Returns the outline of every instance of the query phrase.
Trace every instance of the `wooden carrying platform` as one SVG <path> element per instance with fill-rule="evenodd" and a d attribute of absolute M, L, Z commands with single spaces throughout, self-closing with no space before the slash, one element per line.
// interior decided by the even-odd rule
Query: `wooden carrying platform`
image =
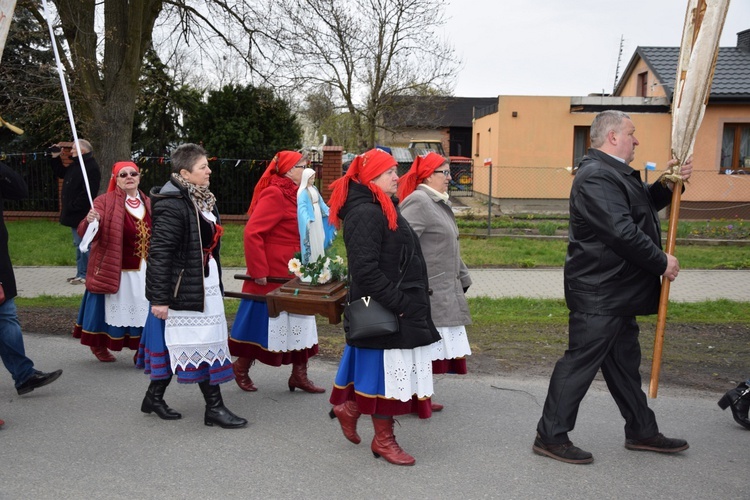
<path fill-rule="evenodd" d="M 267 302 L 269 317 L 276 317 L 283 311 L 291 313 L 309 315 L 319 314 L 327 318 L 331 324 L 340 324 L 346 300 L 347 288 L 345 282 L 341 281 L 330 282 L 325 284 L 313 285 L 302 282 L 296 277 L 287 281 L 279 288 L 265 295 L 260 295 L 226 292 L 226 296 Z M 245 280 L 253 279 L 248 276 L 237 274 L 234 278 Z M 283 281 L 273 277 L 269 282 L 276 282 Z"/>

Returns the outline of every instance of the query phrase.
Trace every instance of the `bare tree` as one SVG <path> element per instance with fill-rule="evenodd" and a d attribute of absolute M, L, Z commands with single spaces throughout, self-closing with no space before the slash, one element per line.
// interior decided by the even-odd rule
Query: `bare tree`
<path fill-rule="evenodd" d="M 103 171 L 102 181 L 106 184 L 111 166 L 115 161 L 130 158 L 133 121 L 144 55 L 151 45 L 157 19 L 164 37 L 171 37 L 173 46 L 193 46 L 196 52 L 205 53 L 208 60 L 215 55 L 217 46 L 231 50 L 234 56 L 242 59 L 250 73 L 256 72 L 257 61 L 269 56 L 262 45 L 269 40 L 272 47 L 274 35 L 262 29 L 267 18 L 266 3 L 261 0 L 91 0 L 54 0 L 65 44 L 58 39 L 66 72 L 71 81 L 71 95 L 75 100 L 74 107 L 82 129 L 79 136 L 90 138 Z M 44 21 L 43 14 L 37 5 L 25 5 L 40 21 Z M 199 68 L 204 72 L 212 72 L 212 66 Z"/>
<path fill-rule="evenodd" d="M 454 51 L 439 35 L 439 30 L 445 23 L 445 0 L 280 0 L 279 7 L 282 11 L 276 18 L 285 20 L 282 44 L 284 51 L 277 60 L 284 68 L 278 74 L 287 76 L 298 90 L 329 87 L 335 90 L 338 104 L 350 115 L 352 126 L 361 148 L 374 147 L 381 116 L 394 102 L 389 96 L 422 93 L 424 88 L 432 88 L 436 93 L 446 95 L 452 93 L 454 76 L 459 64 Z"/>

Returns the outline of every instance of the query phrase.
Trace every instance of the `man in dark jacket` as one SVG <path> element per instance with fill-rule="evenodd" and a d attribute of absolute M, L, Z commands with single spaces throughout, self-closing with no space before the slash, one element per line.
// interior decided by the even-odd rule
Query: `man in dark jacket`
<path fill-rule="evenodd" d="M 77 232 L 77 227 L 91 208 L 83 174 L 77 157 L 78 153 L 73 143 L 60 143 L 53 146 L 52 159 L 52 167 L 56 177 L 63 179 L 63 183 L 61 195 L 61 208 L 60 223 L 65 226 L 70 227 L 72 231 L 73 243 L 76 249 L 76 261 L 77 267 L 76 276 L 69 278 L 68 282 L 75 285 L 85 283 L 88 260 L 88 253 L 81 252 L 79 248 L 81 238 Z M 88 140 L 80 139 L 79 144 L 91 194 L 92 199 L 97 196 L 101 177 L 101 172 L 97 162 L 93 155 L 93 149 Z"/>
<path fill-rule="evenodd" d="M 25 350 L 22 333 L 14 301 L 17 291 L 15 278 L 8 250 L 8 233 L 4 221 L 2 209 L 2 200 L 7 199 L 19 200 L 28 196 L 28 187 L 20 175 L 0 161 L 0 282 L 4 291 L 4 300 L 0 304 L 0 356 L 4 365 L 12 375 L 18 394 L 22 395 L 30 392 L 35 389 L 53 382 L 63 373 L 61 369 L 47 374 L 34 369 L 34 364 L 25 354 Z"/>
<path fill-rule="evenodd" d="M 679 271 L 679 263 L 675 257 L 662 251 L 658 211 L 669 204 L 674 186 L 671 182 L 648 185 L 641 181 L 639 172 L 630 167 L 638 141 L 634 135 L 635 127 L 628 115 L 619 111 L 604 111 L 594 119 L 590 131 L 592 148 L 582 160 L 571 189 L 570 206 L 569 242 L 564 272 L 566 302 L 569 309 L 569 347 L 554 369 L 533 449 L 535 453 L 570 463 L 591 463 L 593 456 L 570 443 L 568 432 L 574 428 L 580 404 L 600 367 L 609 390 L 625 420 L 625 447 L 634 450 L 674 453 L 688 449 L 686 440 L 665 438 L 659 431 L 654 414 L 648 407 L 639 372 L 641 353 L 635 316 L 657 313 L 662 276 L 673 282 Z M 681 178 L 687 181 L 692 171 L 692 157 L 681 167 Z"/>

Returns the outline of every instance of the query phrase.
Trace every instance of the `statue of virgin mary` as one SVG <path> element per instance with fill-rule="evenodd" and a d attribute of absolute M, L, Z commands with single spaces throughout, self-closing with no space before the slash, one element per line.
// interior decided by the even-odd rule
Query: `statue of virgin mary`
<path fill-rule="evenodd" d="M 333 225 L 329 223 L 329 209 L 323 200 L 314 184 L 315 176 L 315 170 L 311 168 L 304 168 L 297 195 L 297 203 L 298 225 L 300 237 L 300 246 L 301 260 L 303 264 L 316 261 L 321 256 L 325 255 L 325 249 L 329 247 L 336 235 L 336 231 Z"/>

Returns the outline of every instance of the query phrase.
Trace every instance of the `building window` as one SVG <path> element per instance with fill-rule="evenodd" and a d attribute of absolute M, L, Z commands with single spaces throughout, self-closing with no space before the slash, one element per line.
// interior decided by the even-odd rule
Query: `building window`
<path fill-rule="evenodd" d="M 636 96 L 641 97 L 648 97 L 648 72 L 644 72 L 637 75 L 637 83 Z"/>
<path fill-rule="evenodd" d="M 479 156 L 480 140 L 480 134 L 478 133 L 476 133 L 475 150 L 475 156 L 477 157 Z"/>
<path fill-rule="evenodd" d="M 582 158 L 590 147 L 590 126 L 574 126 L 574 136 L 573 151 L 572 166 L 574 172 L 577 168 Z"/>
<path fill-rule="evenodd" d="M 725 173 L 731 173 L 739 171 L 745 173 L 750 173 L 750 124 L 746 123 L 730 123 L 724 125 L 722 141 L 720 172 Z"/>

